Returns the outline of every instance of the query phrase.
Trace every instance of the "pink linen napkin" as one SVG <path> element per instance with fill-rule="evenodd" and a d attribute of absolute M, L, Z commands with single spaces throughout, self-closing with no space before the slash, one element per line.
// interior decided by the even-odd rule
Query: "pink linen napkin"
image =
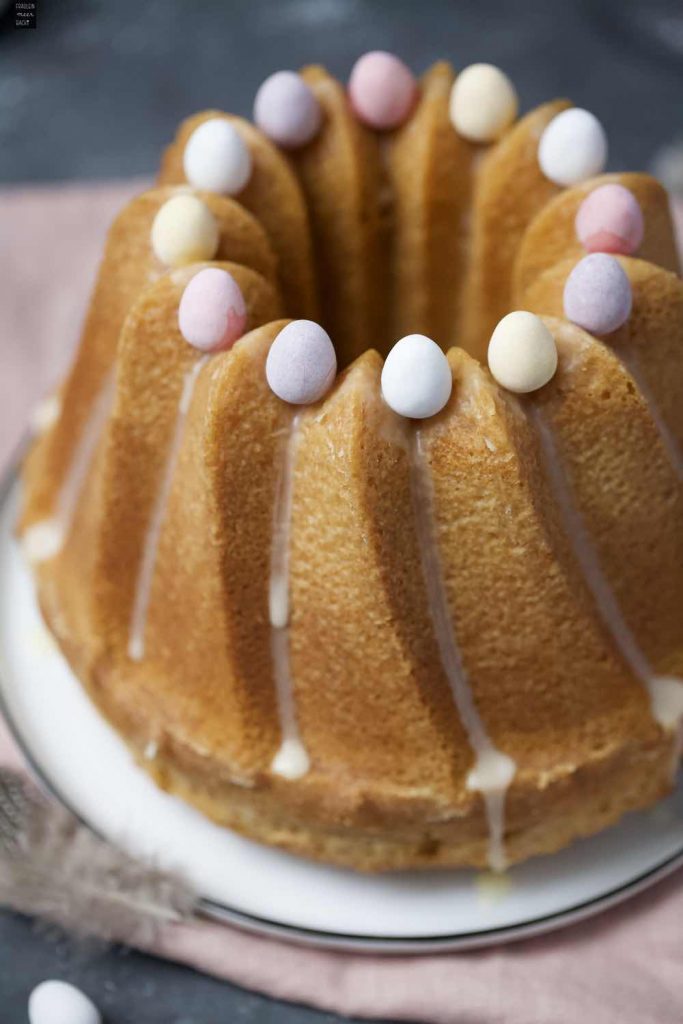
<path fill-rule="evenodd" d="M 478 952 L 442 955 L 386 957 L 348 954 L 302 948 L 202 921 L 166 927 L 151 952 L 268 995 L 355 1017 L 462 1024 L 598 1024 L 681 1024 L 683 1013 L 683 877 L 681 872 L 632 901 L 596 919 L 545 937 Z M 108 221 L 127 198 L 140 189 L 140 183 L 110 184 L 6 191 L 0 194 L 0 367 L 0 466 L 5 466 L 37 399 L 57 380 L 70 359 Z M 0 720 L 0 764 L 22 769 L 22 758 Z"/>

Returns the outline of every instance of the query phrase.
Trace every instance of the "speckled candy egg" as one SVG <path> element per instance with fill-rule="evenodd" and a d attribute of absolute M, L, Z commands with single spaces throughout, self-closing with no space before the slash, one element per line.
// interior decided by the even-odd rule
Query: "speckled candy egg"
<path fill-rule="evenodd" d="M 488 365 L 495 380 L 507 390 L 517 393 L 529 393 L 542 387 L 550 381 L 556 372 L 558 359 L 556 344 L 551 333 L 539 317 L 527 311 L 514 311 L 501 319 L 491 337 L 488 349 Z"/>
<path fill-rule="evenodd" d="M 290 323 L 278 334 L 271 346 L 266 363 L 266 375 L 269 386 L 278 397 L 291 404 L 302 405 L 314 403 L 325 395 L 334 382 L 337 366 L 336 354 L 330 338 L 321 326 L 310 320 L 298 320 Z"/>
<path fill-rule="evenodd" d="M 629 317 L 632 306 L 632 292 L 629 279 L 616 258 L 605 253 L 594 253 L 585 257 L 573 268 L 566 281 L 563 298 L 565 314 L 569 320 L 593 334 L 600 335 L 609 334 L 623 325 Z"/>
<path fill-rule="evenodd" d="M 600 252 L 632 255 L 642 243 L 644 232 L 644 219 L 640 205 L 631 191 L 617 183 L 607 183 L 591 191 L 581 204 L 576 214 L 575 227 L 578 239 L 589 252 Z"/>
<path fill-rule="evenodd" d="M 348 89 L 351 105 L 357 117 L 370 127 L 380 130 L 394 129 L 406 121 L 413 109 L 417 100 L 418 88 L 415 77 L 405 63 L 393 54 L 383 51 L 372 51 L 361 57 L 352 68 Z"/>
<path fill-rule="evenodd" d="M 547 178 L 558 185 L 569 186 L 579 183 L 602 172 L 606 163 L 608 146 L 605 132 L 599 120 L 589 111 L 579 108 L 570 108 L 559 113 L 546 127 L 539 142 L 538 157 L 540 168 Z"/>
<path fill-rule="evenodd" d="M 217 267 L 208 267 L 195 274 L 186 286 L 179 305 L 178 322 L 181 333 L 188 343 L 202 352 L 214 352 L 228 349 L 243 335 L 247 320 L 245 300 L 235 279 L 226 271 Z"/>
<path fill-rule="evenodd" d="M 256 95 L 254 107 L 254 119 L 259 128 L 271 139 L 280 146 L 287 148 L 298 148 L 311 141 L 319 131 L 322 121 L 322 113 L 320 105 L 312 91 L 300 75 L 290 71 L 279 71 L 268 77 L 261 85 Z"/>
<path fill-rule="evenodd" d="M 404 417 L 422 419 L 436 415 L 448 402 L 452 389 L 452 375 L 446 355 L 432 339 L 420 334 L 411 334 L 398 341 L 387 355 L 381 375 L 381 388 L 384 399 L 393 410 Z"/>
<path fill-rule="evenodd" d="M 151 242 L 154 253 L 163 264 L 170 267 L 177 267 L 193 262 L 211 260 L 218 249 L 220 233 L 217 221 L 206 203 L 196 196 L 189 194 L 179 194 L 171 198 L 160 207 L 153 221 L 151 233 Z"/>
<path fill-rule="evenodd" d="M 236 127 L 225 118 L 211 118 L 198 126 L 191 135 L 185 147 L 183 158 L 184 171 L 188 182 L 195 188 L 227 195 L 237 195 L 246 185 L 252 172 L 252 161 L 250 151 Z"/>
<path fill-rule="evenodd" d="M 49 980 L 41 983 L 31 993 L 28 1004 L 28 1015 L 30 1024 L 101 1024 L 101 1015 L 90 999 L 75 987 L 65 982 L 56 980 Z"/>

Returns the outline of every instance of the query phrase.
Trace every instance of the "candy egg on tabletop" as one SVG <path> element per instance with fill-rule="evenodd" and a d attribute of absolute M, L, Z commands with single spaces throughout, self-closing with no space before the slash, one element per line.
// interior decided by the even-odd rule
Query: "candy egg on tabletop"
<path fill-rule="evenodd" d="M 451 121 L 458 134 L 473 142 L 486 143 L 496 141 L 514 121 L 518 110 L 518 98 L 513 84 L 503 71 L 491 64 L 479 63 L 468 66 L 460 73 L 453 84 L 450 97 L 449 108 Z"/>
<path fill-rule="evenodd" d="M 268 77 L 261 85 L 256 95 L 254 107 L 254 120 L 260 129 L 277 144 L 285 148 L 298 148 L 311 141 L 318 132 L 322 123 L 322 110 L 313 92 L 300 75 L 290 71 L 279 71 Z"/>
<path fill-rule="evenodd" d="M 349 81 L 348 92 L 351 105 L 357 117 L 369 127 L 380 130 L 388 130 L 396 128 L 405 122 L 416 104 L 418 93 L 417 80 L 406 64 L 393 54 L 383 51 L 372 51 L 362 56 L 353 67 Z"/>
<path fill-rule="evenodd" d="M 199 197 L 186 193 L 171 197 L 160 207 L 153 221 L 151 233 L 151 244 L 157 258 L 167 266 L 177 267 L 193 262 L 210 260 L 216 255 L 220 238 L 218 223 L 208 206 Z"/>
<path fill-rule="evenodd" d="M 604 335 L 611 333 L 623 325 L 630 315 L 632 307 L 632 291 L 629 279 L 616 257 L 603 253 L 593 253 L 583 258 L 573 269 L 566 280 L 563 296 L 564 312 L 568 319 L 593 334 Z"/>
<path fill-rule="evenodd" d="M 450 397 L 452 389 L 452 375 L 446 355 L 433 340 L 421 334 L 411 334 L 399 340 L 387 355 L 381 375 L 381 387 L 383 398 L 393 411 L 407 418 L 422 419 L 434 416 L 443 409 Z"/>
<path fill-rule="evenodd" d="M 608 145 L 604 128 L 598 119 L 590 112 L 581 108 L 570 108 L 559 113 L 546 127 L 539 142 L 538 159 L 541 170 L 548 179 L 562 187 L 577 184 L 602 172 L 607 160 Z"/>
<path fill-rule="evenodd" d="M 266 378 L 271 389 L 282 400 L 295 405 L 312 404 L 319 400 L 328 392 L 334 381 L 337 369 L 336 353 L 330 337 L 319 324 L 309 320 L 296 320 L 286 325 L 271 344 L 266 363 Z"/>
<path fill-rule="evenodd" d="M 552 334 L 539 317 L 532 313 L 520 310 L 512 312 L 501 319 L 491 337 L 488 349 L 488 366 L 495 380 L 505 389 L 515 393 L 529 393 L 542 387 L 550 381 L 556 372 L 558 360 L 556 344 Z"/>
<path fill-rule="evenodd" d="M 246 185 L 252 173 L 252 159 L 248 147 L 236 127 L 225 118 L 216 117 L 205 121 L 196 128 L 186 144 L 183 156 L 183 167 L 188 182 L 195 188 L 227 195 L 237 195 Z"/>
<path fill-rule="evenodd" d="M 583 201 L 578 209 L 575 221 L 576 234 L 582 245 L 590 252 L 618 253 L 624 255 L 630 255 L 636 252 L 642 242 L 644 234 L 644 220 L 641 206 L 631 191 L 618 183 L 608 183 L 593 190 Z"/>
<path fill-rule="evenodd" d="M 228 350 L 244 334 L 247 318 L 245 301 L 240 288 L 230 273 L 218 267 L 208 267 L 199 271 L 186 286 L 179 305 L 178 322 L 181 333 L 188 343 L 201 352 L 215 352 Z"/>
<path fill-rule="evenodd" d="M 38 985 L 31 993 L 28 1004 L 28 1017 L 31 1024 L 101 1024 L 102 1019 L 100 1013 L 90 999 L 73 985 L 57 980 L 47 980 Z"/>

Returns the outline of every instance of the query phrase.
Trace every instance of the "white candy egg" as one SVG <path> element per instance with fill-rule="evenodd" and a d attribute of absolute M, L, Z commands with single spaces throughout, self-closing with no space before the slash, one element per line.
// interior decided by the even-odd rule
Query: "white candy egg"
<path fill-rule="evenodd" d="M 236 127 L 225 118 L 212 118 L 199 125 L 191 135 L 185 147 L 183 159 L 184 171 L 188 182 L 198 189 L 234 196 L 243 189 L 251 176 L 252 162 L 250 151 Z"/>
<path fill-rule="evenodd" d="M 507 390 L 517 393 L 528 393 L 541 388 L 555 375 L 558 359 L 556 344 L 551 333 L 539 317 L 527 311 L 515 311 L 504 317 L 497 325 L 491 337 L 488 350 L 488 363 L 492 374 L 498 383 Z"/>
<path fill-rule="evenodd" d="M 381 387 L 383 396 L 388 405 L 397 413 L 408 418 L 423 419 L 437 414 L 447 404 L 452 388 L 452 375 L 446 356 L 434 341 L 424 335 L 411 334 L 398 341 L 386 357 L 381 377 Z"/>
<path fill-rule="evenodd" d="M 543 174 L 554 183 L 564 186 L 572 186 L 601 173 L 604 169 L 607 159 L 608 145 L 604 128 L 595 115 L 581 108 L 570 108 L 558 114 L 546 127 L 541 137 L 538 150 L 538 161 Z"/>
<path fill-rule="evenodd" d="M 41 983 L 31 993 L 28 1004 L 28 1013 L 30 1024 L 101 1024 L 102 1019 L 100 1013 L 88 997 L 75 987 L 65 982 L 56 980 L 49 980 Z"/>

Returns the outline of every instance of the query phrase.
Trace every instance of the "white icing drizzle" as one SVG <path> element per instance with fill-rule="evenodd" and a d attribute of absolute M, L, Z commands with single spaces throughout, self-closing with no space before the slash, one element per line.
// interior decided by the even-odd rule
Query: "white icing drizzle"
<path fill-rule="evenodd" d="M 143 750 L 143 756 L 146 761 L 155 761 L 159 752 L 159 746 L 157 741 L 153 739 L 150 739 Z"/>
<path fill-rule="evenodd" d="M 128 654 L 131 660 L 138 662 L 143 659 L 145 652 L 145 632 L 158 546 L 164 518 L 172 486 L 175 468 L 183 437 L 185 422 L 200 371 L 210 357 L 206 355 L 197 359 L 185 374 L 178 406 L 174 430 L 160 487 L 156 497 L 143 545 L 143 550 L 137 580 L 129 633 Z"/>
<path fill-rule="evenodd" d="M 30 426 L 32 431 L 35 436 L 40 436 L 46 433 L 54 426 L 61 416 L 62 406 L 61 396 L 56 392 L 45 397 L 38 403 L 34 409 L 30 419 Z"/>
<path fill-rule="evenodd" d="M 475 757 L 475 763 L 467 779 L 468 789 L 481 793 L 485 805 L 489 834 L 489 867 L 495 871 L 504 871 L 507 865 L 504 842 L 506 794 L 517 770 L 514 760 L 496 748 L 478 711 L 462 660 L 453 625 L 436 535 L 433 486 L 427 457 L 419 428 L 415 428 L 411 448 L 411 487 L 418 541 L 429 608 L 442 663 L 458 713 Z"/>
<path fill-rule="evenodd" d="M 632 351 L 627 354 L 621 351 L 616 353 L 636 384 L 642 399 L 646 405 L 660 437 L 670 463 L 679 481 L 683 483 L 683 450 L 666 423 L 660 409 L 644 376 L 638 356 Z"/>
<path fill-rule="evenodd" d="M 675 677 L 657 676 L 624 617 L 616 595 L 605 574 L 590 536 L 573 496 L 570 483 L 562 467 L 561 458 L 552 430 L 538 406 L 529 404 L 529 414 L 541 443 L 547 476 L 575 556 L 602 619 L 623 659 L 648 692 L 653 718 L 664 730 L 674 733 L 674 742 L 677 750 L 683 715 L 683 681 Z"/>
<path fill-rule="evenodd" d="M 297 779 L 306 774 L 310 767 L 310 759 L 301 738 L 296 713 L 290 665 L 289 634 L 290 605 L 289 598 L 289 561 L 295 461 L 299 438 L 300 414 L 295 414 L 285 443 L 278 481 L 274 510 L 269 591 L 269 612 L 271 628 L 271 648 L 276 687 L 281 743 L 271 764 L 271 771 L 288 779 Z"/>
<path fill-rule="evenodd" d="M 34 524 L 25 531 L 23 538 L 23 546 L 29 561 L 37 563 L 51 559 L 61 551 L 69 535 L 81 492 L 84 486 L 101 436 L 105 427 L 115 392 L 115 373 L 111 370 L 93 404 L 82 434 L 75 449 L 68 469 L 57 496 L 53 516 Z"/>

